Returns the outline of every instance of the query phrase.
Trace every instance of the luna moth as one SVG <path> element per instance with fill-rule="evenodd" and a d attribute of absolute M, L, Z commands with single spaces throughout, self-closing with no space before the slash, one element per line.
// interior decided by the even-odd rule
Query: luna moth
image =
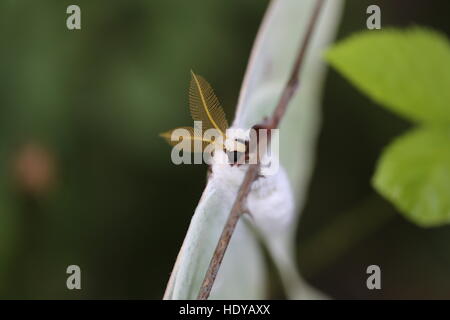
<path fill-rule="evenodd" d="M 266 299 L 267 271 L 258 239 L 261 238 L 267 247 L 279 271 L 288 296 L 294 299 L 308 299 L 324 297 L 304 282 L 299 274 L 296 264 L 294 237 L 312 169 L 316 137 L 319 129 L 320 100 L 325 68 L 322 58 L 322 53 L 336 31 L 342 5 L 341 0 L 327 0 L 323 8 L 316 29 L 310 44 L 300 79 L 301 87 L 294 97 L 280 128 L 281 169 L 278 176 L 256 184 L 248 199 L 254 219 L 245 217 L 239 221 L 226 253 L 211 294 L 211 299 Z M 306 25 L 316 0 L 274 0 L 269 6 L 257 36 L 244 79 L 232 128 L 248 129 L 271 113 L 287 80 L 295 55 L 306 29 Z M 166 299 L 195 299 L 223 227 L 237 193 L 241 168 L 215 169 L 213 164 L 213 173 L 210 177 L 194 214 L 172 271 L 164 297 Z M 257 213 L 269 212 L 269 218 Z"/>

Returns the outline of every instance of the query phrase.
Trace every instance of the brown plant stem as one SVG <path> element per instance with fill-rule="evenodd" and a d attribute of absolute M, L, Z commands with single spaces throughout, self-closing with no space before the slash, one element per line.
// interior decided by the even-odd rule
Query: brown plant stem
<path fill-rule="evenodd" d="M 219 269 L 233 233 L 241 215 L 246 212 L 246 201 L 254 180 L 258 177 L 259 171 L 259 164 L 252 164 L 249 167 L 242 183 L 239 189 L 237 197 L 234 203 L 219 240 L 201 286 L 197 299 L 202 300 L 208 299 Z M 324 0 L 318 0 L 311 18 L 294 64 L 292 70 L 291 75 L 283 91 L 279 101 L 271 117 L 262 124 L 257 126 L 269 129 L 274 129 L 278 127 L 287 109 L 287 107 L 298 87 L 299 83 L 299 72 L 305 59 L 306 52 L 321 10 Z"/>

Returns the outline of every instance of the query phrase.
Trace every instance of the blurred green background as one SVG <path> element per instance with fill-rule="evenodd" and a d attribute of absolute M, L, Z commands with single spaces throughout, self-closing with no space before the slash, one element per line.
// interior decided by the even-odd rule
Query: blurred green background
<path fill-rule="evenodd" d="M 187 101 L 190 68 L 209 79 L 231 119 L 252 44 L 268 1 L 256 0 L 234 0 L 222 1 L 200 0 L 183 1 L 165 0 L 63 1 L 1 0 L 0 6 L 0 169 L 2 178 L 0 182 L 0 298 L 48 299 L 111 298 L 161 298 L 176 256 L 206 181 L 206 166 L 174 166 L 170 160 L 170 147 L 159 137 L 159 133 L 190 122 Z M 385 145 L 410 125 L 371 102 L 330 69 L 324 96 L 322 131 L 318 145 L 316 166 L 298 233 L 299 264 L 303 275 L 313 284 L 334 298 L 450 298 L 450 227 L 421 229 L 404 220 L 387 201 L 376 195 L 369 183 L 378 156 Z M 450 3 L 444 0 L 427 1 L 419 0 L 374 1 L 348 0 L 338 35 L 340 39 L 365 28 L 367 5 L 378 4 L 382 10 L 382 26 L 426 25 L 449 34 L 448 14 Z M 366 289 L 366 266 L 379 264 L 382 271 L 382 290 L 373 292 Z M 82 31 L 69 31 L 66 27 L 66 7 L 78 3 L 82 12 Z M 66 267 L 73 263 L 82 268 L 82 291 L 66 289 Z M 284 298 L 278 277 L 272 269 L 269 297 Z"/>

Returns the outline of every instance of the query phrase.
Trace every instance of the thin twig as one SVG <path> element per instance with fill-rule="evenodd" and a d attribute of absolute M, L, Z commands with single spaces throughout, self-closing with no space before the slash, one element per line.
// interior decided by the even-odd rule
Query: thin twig
<path fill-rule="evenodd" d="M 224 256 L 225 252 L 227 248 L 238 221 L 240 217 L 245 210 L 244 204 L 253 182 L 257 177 L 259 170 L 259 166 L 256 164 L 252 164 L 247 171 L 243 182 L 239 190 L 238 194 L 225 225 L 211 261 L 207 272 L 201 287 L 198 297 L 199 300 L 206 300 L 209 296 L 211 290 Z"/>
<path fill-rule="evenodd" d="M 248 169 L 241 185 L 239 189 L 238 194 L 225 225 L 215 250 L 199 292 L 197 299 L 202 300 L 208 299 L 219 269 L 233 233 L 240 217 L 246 210 L 246 205 L 247 197 L 251 189 L 252 184 L 259 174 L 259 164 L 251 164 Z M 280 122 L 285 114 L 287 107 L 298 87 L 299 81 L 299 72 L 301 67 L 315 26 L 324 0 L 318 0 L 301 45 L 293 67 L 291 75 L 285 87 L 278 103 L 271 117 L 264 123 L 258 126 L 268 129 L 273 129 L 278 128 Z"/>

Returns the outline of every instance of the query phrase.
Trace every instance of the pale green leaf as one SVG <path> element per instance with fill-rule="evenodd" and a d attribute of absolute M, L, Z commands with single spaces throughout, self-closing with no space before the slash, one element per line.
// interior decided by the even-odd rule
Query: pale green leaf
<path fill-rule="evenodd" d="M 422 226 L 433 226 L 450 223 L 450 129 L 434 128 L 420 128 L 411 131 L 395 140 L 385 151 L 379 161 L 373 181 L 375 187 L 379 193 L 394 203 L 397 208 L 409 219 Z"/>
<path fill-rule="evenodd" d="M 380 104 L 405 117 L 416 122 L 450 124 L 450 110 L 449 106 L 450 96 L 450 46 L 446 36 L 435 31 L 428 29 L 415 27 L 407 30 L 383 29 L 379 31 L 367 31 L 352 36 L 335 45 L 327 54 L 327 58 L 331 65 L 341 73 L 358 88 Z"/>
<path fill-rule="evenodd" d="M 208 183 L 193 216 L 175 267 L 173 271 L 173 283 L 168 288 L 165 299 L 196 299 L 203 279 L 222 230 L 233 203 L 235 193 L 230 190 L 226 190 L 218 179 L 212 177 Z M 256 240 L 245 225 L 243 220 L 240 220 L 236 229 L 227 251 L 211 295 L 211 299 L 250 299 L 264 299 L 266 290 L 264 259 Z M 238 261 L 246 263 L 235 263 Z"/>

